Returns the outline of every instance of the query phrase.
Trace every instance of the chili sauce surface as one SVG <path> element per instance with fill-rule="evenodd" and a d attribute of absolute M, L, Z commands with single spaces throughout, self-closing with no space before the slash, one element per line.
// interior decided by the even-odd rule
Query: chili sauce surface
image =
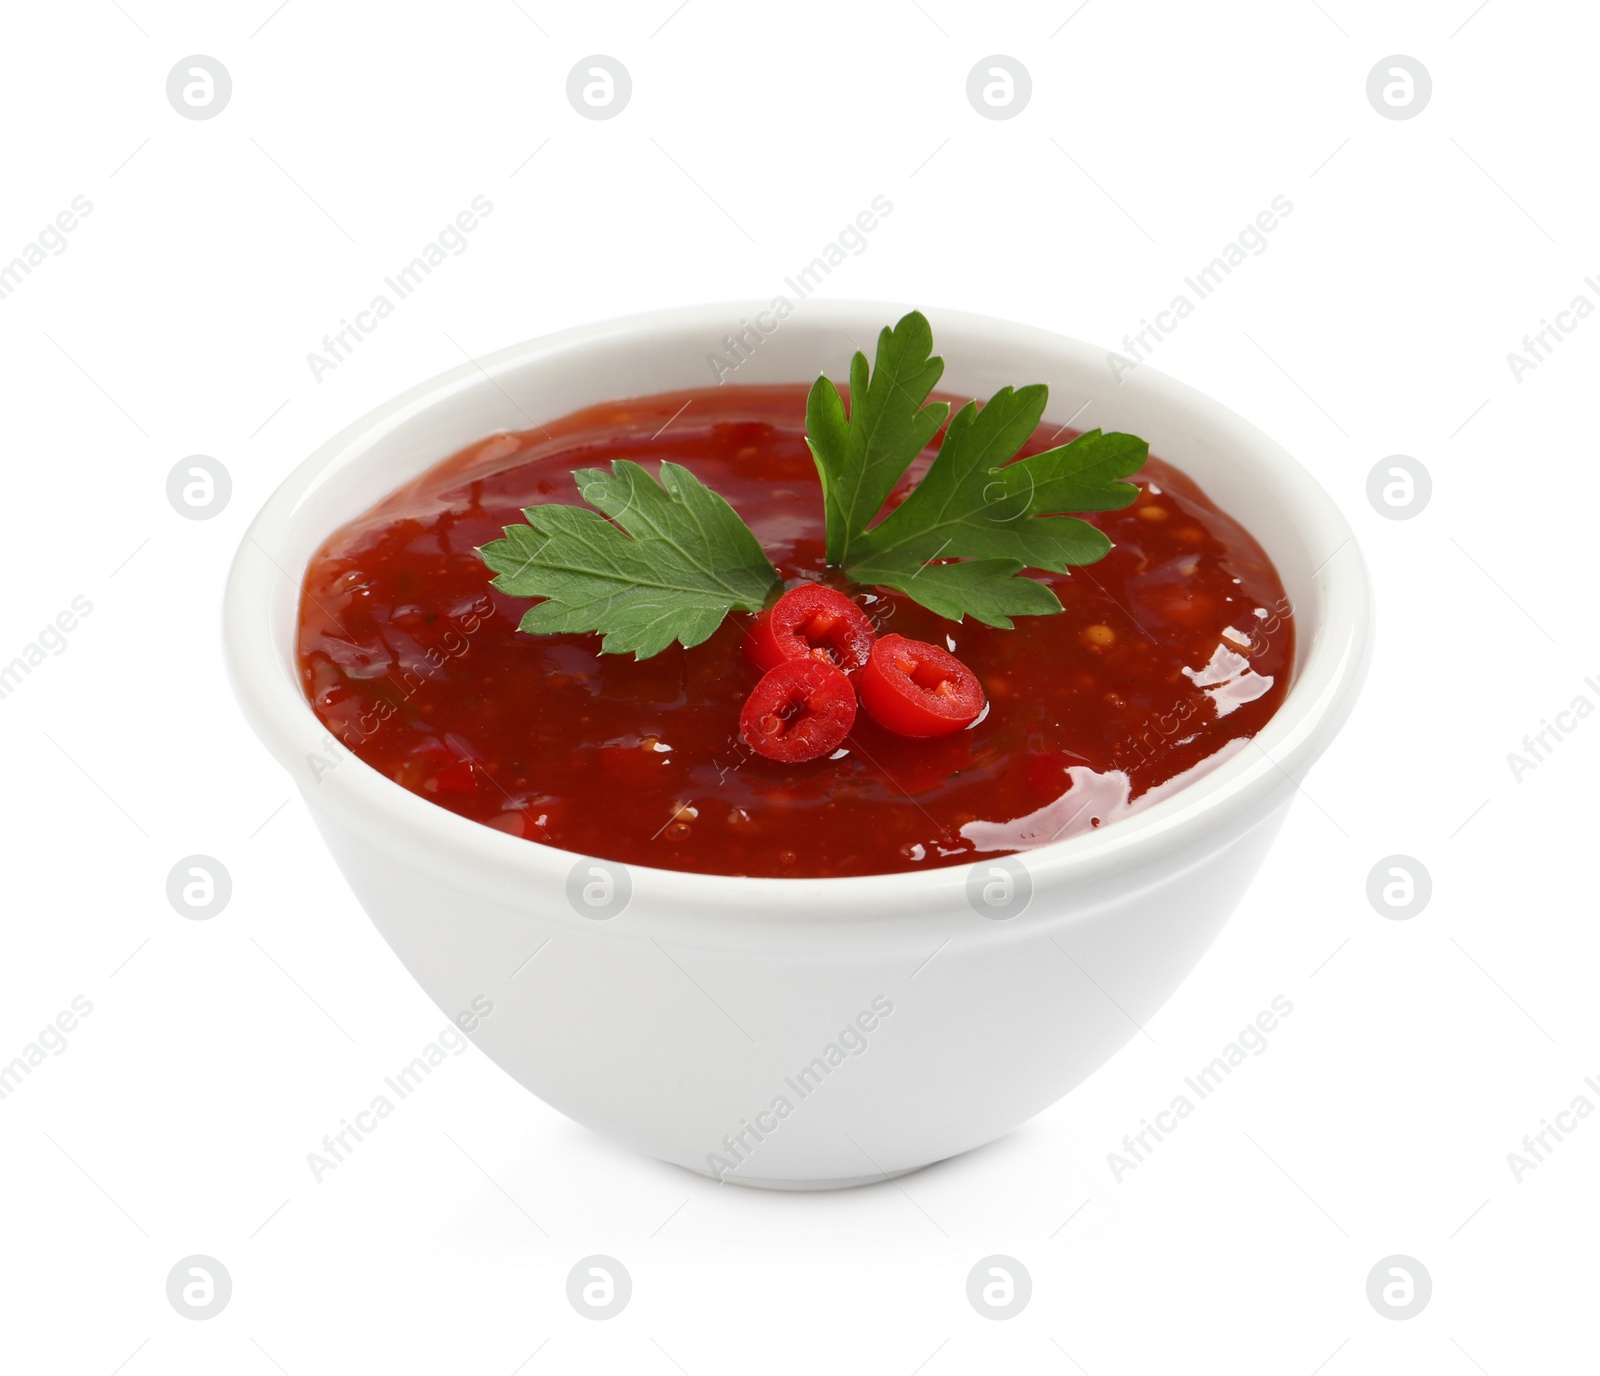
<path fill-rule="evenodd" d="M 530 636 L 515 629 L 530 602 L 498 593 L 476 551 L 537 503 L 581 503 L 571 471 L 632 458 L 654 473 L 662 459 L 683 464 L 728 500 L 750 526 L 786 581 L 836 580 L 825 564 L 823 497 L 804 435 L 805 386 L 727 386 L 602 404 L 526 432 L 494 435 L 445 460 L 334 533 L 312 559 L 303 584 L 297 657 L 305 693 L 318 717 L 347 749 L 398 784 L 463 817 L 586 856 L 685 871 L 767 877 L 826 877 L 904 871 L 1014 853 L 1109 824 L 1204 773 L 1259 731 L 1286 695 L 1295 644 L 1288 598 L 1262 547 L 1177 469 L 1153 457 L 1136 477 L 1141 496 L 1127 509 L 1086 515 L 1115 545 L 1103 560 L 1063 575 L 1036 574 L 1064 603 L 1061 615 L 1018 618 L 1012 631 L 944 620 L 891 590 L 850 588 L 877 628 L 950 648 L 981 680 L 989 706 L 973 727 L 935 740 L 897 737 L 862 713 L 836 756 L 789 766 L 758 757 L 738 738 L 739 709 L 761 675 L 739 648 L 750 617 L 736 611 L 709 641 L 687 651 L 676 645 L 648 661 L 600 653 L 598 635 Z M 1022 451 L 1028 455 L 1063 442 L 1068 433 L 1046 424 Z M 933 459 L 937 437 L 890 500 L 898 503 Z"/>

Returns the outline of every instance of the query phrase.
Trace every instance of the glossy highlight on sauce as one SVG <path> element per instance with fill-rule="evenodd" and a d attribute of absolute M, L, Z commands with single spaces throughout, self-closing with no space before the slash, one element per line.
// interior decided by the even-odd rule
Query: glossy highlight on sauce
<path fill-rule="evenodd" d="M 345 748 L 400 785 L 471 820 L 586 856 L 677 870 L 763 877 L 824 877 L 905 871 L 1014 853 L 1111 823 L 1205 772 L 1259 731 L 1284 699 L 1293 660 L 1293 621 L 1282 585 L 1260 545 L 1175 468 L 1153 457 L 1135 478 L 1142 494 L 1126 509 L 1087 515 L 1115 544 L 1104 560 L 1064 575 L 1039 574 L 1065 605 L 1061 615 L 1019 618 L 1013 631 L 943 620 L 895 592 L 838 585 L 855 596 L 877 631 L 948 647 L 979 677 L 989 706 L 971 727 L 924 740 L 889 733 L 862 711 L 832 757 L 790 765 L 756 756 L 739 738 L 739 712 L 761 675 L 740 648 L 753 618 L 734 612 L 710 640 L 686 652 L 678 645 L 647 661 L 599 653 L 599 636 L 529 636 L 515 629 L 529 602 L 496 592 L 476 551 L 537 503 L 581 501 L 570 472 L 628 457 L 654 471 L 662 459 L 684 464 L 742 514 L 787 582 L 838 579 L 824 564 L 824 514 L 818 478 L 804 439 L 805 385 L 726 386 L 597 405 L 531 431 L 494 435 L 441 462 L 335 532 L 311 560 L 303 583 L 298 652 L 303 687 L 316 714 Z M 1036 453 L 1068 438 L 1047 423 L 1022 452 Z M 937 438 L 890 499 L 896 504 L 933 459 Z"/>

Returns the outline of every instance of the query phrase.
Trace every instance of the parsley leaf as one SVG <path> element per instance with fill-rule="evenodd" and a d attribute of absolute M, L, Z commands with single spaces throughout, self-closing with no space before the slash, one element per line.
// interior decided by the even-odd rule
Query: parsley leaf
<path fill-rule="evenodd" d="M 906 594 L 936 614 L 957 621 L 967 614 L 988 625 L 1011 630 L 1013 615 L 1043 615 L 1062 611 L 1062 605 L 1053 590 L 1035 580 L 1017 576 L 1024 566 L 1020 560 L 999 558 L 970 560 L 947 563 L 926 563 L 914 556 L 889 554 L 870 558 L 852 568 L 851 575 L 862 582 L 892 587 Z"/>
<path fill-rule="evenodd" d="M 1057 572 L 1101 558 L 1112 546 L 1104 534 L 1076 517 L 1035 515 L 1035 511 L 1063 510 L 1060 506 L 1035 507 L 1035 501 L 1055 502 L 1055 490 L 1068 488 L 1071 478 L 1056 473 L 1069 467 L 1062 456 L 1042 465 L 1026 460 L 1015 469 L 1003 468 L 1039 426 L 1048 395 L 1045 385 L 1033 385 L 1017 391 L 1004 387 L 980 409 L 971 401 L 954 416 L 934 463 L 905 500 L 863 538 L 867 552 L 936 558 L 1010 558 L 1024 566 Z M 1128 494 L 1099 497 L 1108 505 L 1124 505 L 1138 493 L 1130 484 L 1115 484 Z M 1043 459 L 1070 454 L 1071 445 L 1035 457 Z"/>
<path fill-rule="evenodd" d="M 857 350 L 851 362 L 849 392 L 851 403 L 848 419 L 836 387 L 826 376 L 818 378 L 807 397 L 806 434 L 821 479 L 826 515 L 826 558 L 830 565 L 847 568 L 859 552 L 862 535 L 910 464 L 942 426 L 950 408 L 945 402 L 923 405 L 943 371 L 943 359 L 932 356 L 932 328 L 920 312 L 910 312 L 894 327 L 881 330 L 870 378 L 866 356 Z"/>
<path fill-rule="evenodd" d="M 1120 508 L 1136 498 L 1139 488 L 1122 480 L 1143 466 L 1149 447 L 1134 436 L 1089 431 L 1069 443 L 1016 462 L 1014 457 L 1040 425 L 1049 394 L 1044 384 L 1002 389 L 981 406 L 971 401 L 955 414 L 929 469 L 901 504 L 872 526 L 886 498 L 949 413 L 945 404 L 922 405 L 943 371 L 942 359 L 931 356 L 932 333 L 924 316 L 914 311 L 880 336 L 876 363 L 870 375 L 861 352 L 852 359 L 849 420 L 831 383 L 820 378 L 808 399 L 807 434 L 823 482 L 828 521 L 827 556 L 858 582 L 894 587 L 941 615 L 958 620 L 967 615 L 994 626 L 1011 627 L 1010 615 L 1059 612 L 1061 603 L 1049 589 L 1020 574 L 1027 568 L 1059 573 L 1103 558 L 1112 544 L 1096 527 L 1065 513 Z"/>
<path fill-rule="evenodd" d="M 1133 484 L 1116 480 L 1135 475 L 1148 459 L 1149 443 L 1133 435 L 1096 429 L 1082 433 L 1067 444 L 1007 465 L 999 476 L 1013 493 L 1025 486 L 1031 515 L 1109 510 L 1127 507 L 1141 490 Z"/>
<path fill-rule="evenodd" d="M 553 503 L 525 509 L 527 524 L 505 527 L 505 538 L 482 546 L 479 557 L 498 575 L 492 585 L 509 595 L 544 598 L 524 614 L 518 629 L 535 634 L 600 632 L 603 652 L 652 657 L 676 641 L 687 648 L 706 640 L 734 607 L 757 613 L 780 578 L 749 528 L 728 503 L 678 464 L 662 462 L 659 482 L 637 463 L 618 459 L 610 472 L 587 468 L 574 473 L 581 495 L 598 510 Z"/>

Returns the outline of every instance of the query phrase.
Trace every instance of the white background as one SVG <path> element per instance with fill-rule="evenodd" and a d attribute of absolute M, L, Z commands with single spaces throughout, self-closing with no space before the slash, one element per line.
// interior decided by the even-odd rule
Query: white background
<path fill-rule="evenodd" d="M 1591 1357 L 1600 1125 L 1589 1119 L 1518 1182 L 1505 1158 L 1600 1073 L 1592 881 L 1594 718 L 1518 782 L 1506 755 L 1600 675 L 1593 609 L 1595 318 L 1518 382 L 1505 356 L 1600 274 L 1594 168 L 1596 13 L 1578 4 L 1274 0 L 1226 5 L 875 0 L 790 7 L 704 0 L 607 6 L 488 0 L 452 5 L 80 3 L 7 8 L 0 74 L 5 156 L 0 263 L 82 194 L 94 210 L 0 305 L 6 505 L 0 661 L 9 661 L 80 594 L 94 610 L 0 706 L 7 772 L 0 1060 L 82 995 L 94 1011 L 0 1106 L 0 1366 L 20 1372 L 815 1372 L 1460 1371 L 1570 1370 Z M 219 661 L 219 589 L 243 526 L 281 477 L 324 437 L 409 384 L 500 346 L 572 324 L 673 303 L 771 296 L 878 194 L 895 208 L 824 292 L 978 311 L 1117 346 L 1279 194 L 1294 213 L 1160 348 L 1154 364 L 1215 395 L 1288 445 L 1342 504 L 1373 567 L 1380 635 L 1368 691 L 1228 930 L 1172 1002 L 1070 1098 L 999 1143 L 893 1184 L 808 1198 L 725 1188 L 622 1151 L 555 1115 L 469 1048 L 318 1184 L 305 1157 L 445 1024 L 365 921 L 283 778 L 236 714 Z M 1120 1183 L 1106 1156 L 1278 994 L 1295 1004 L 1268 1046 Z M 320 382 L 305 357 L 478 194 L 495 205 L 469 244 Z M 593 52 L 627 64 L 633 102 L 612 121 L 581 120 L 564 97 L 568 69 Z M 1020 1259 L 1035 1287 L 1020 1317 L 991 1323 L 966 1303 L 967 1271 L 991 1252 Z M 593 1252 L 625 1263 L 635 1295 L 615 1320 L 580 1318 L 564 1297 L 568 1269 Z M 165 899 L 168 869 L 193 852 L 224 862 L 233 899 L 212 921 L 185 921 Z M 231 471 L 233 499 L 215 520 L 182 520 L 164 495 L 170 467 L 201 452 Z M 996 52 L 1029 68 L 1033 100 L 1016 119 L 980 119 L 964 96 L 968 70 Z M 223 61 L 235 89 L 216 119 L 181 119 L 164 96 L 168 70 L 190 53 Z M 1408 922 L 1379 917 L 1364 895 L 1371 866 L 1401 852 L 1432 872 L 1433 901 Z M 1368 70 L 1397 52 L 1427 65 L 1434 95 L 1416 119 L 1381 119 L 1365 97 Z M 235 1289 L 221 1315 L 196 1323 L 167 1303 L 167 1271 L 195 1252 L 223 1261 Z M 1367 473 L 1397 452 L 1432 472 L 1434 498 L 1415 520 L 1384 520 L 1366 500 Z M 1421 1260 L 1435 1288 L 1423 1314 L 1393 1322 L 1367 1302 L 1368 1270 L 1394 1252 Z"/>

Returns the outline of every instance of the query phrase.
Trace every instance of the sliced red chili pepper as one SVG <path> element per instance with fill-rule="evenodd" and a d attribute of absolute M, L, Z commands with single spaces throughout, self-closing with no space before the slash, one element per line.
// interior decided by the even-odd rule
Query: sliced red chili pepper
<path fill-rule="evenodd" d="M 762 670 L 770 670 L 787 661 L 810 657 L 822 659 L 848 674 L 866 665 L 875 637 L 866 615 L 850 598 L 832 588 L 819 584 L 808 584 L 786 591 L 769 612 L 758 620 L 744 639 L 744 652 Z"/>
<path fill-rule="evenodd" d="M 958 658 L 938 646 L 890 634 L 877 639 L 868 662 L 857 681 L 862 704 L 877 723 L 898 734 L 914 737 L 930 737 L 956 731 L 974 721 L 985 705 L 985 695 L 977 678 Z"/>
<path fill-rule="evenodd" d="M 770 759 L 790 763 L 814 759 L 832 753 L 841 744 L 853 724 L 856 712 L 856 698 L 849 681 L 835 665 L 815 657 L 785 661 L 764 675 L 746 701 L 740 715 L 740 732 L 754 751 Z"/>

